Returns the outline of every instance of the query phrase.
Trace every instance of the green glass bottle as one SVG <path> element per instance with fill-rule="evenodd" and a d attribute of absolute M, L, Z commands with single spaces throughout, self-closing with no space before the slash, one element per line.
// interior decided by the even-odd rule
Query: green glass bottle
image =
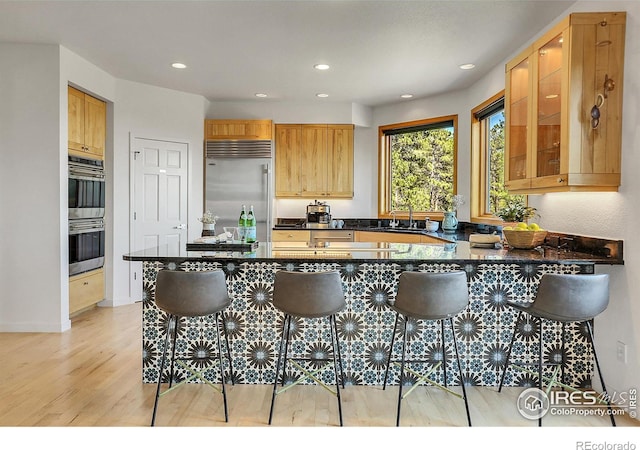
<path fill-rule="evenodd" d="M 246 238 L 247 220 L 246 205 L 242 205 L 242 208 L 240 216 L 238 222 L 238 236 L 241 242 L 245 242 Z"/>
<path fill-rule="evenodd" d="M 246 242 L 251 243 L 256 242 L 257 236 L 256 217 L 255 219 L 254 208 L 252 204 L 249 211 L 247 215 L 246 226 Z"/>

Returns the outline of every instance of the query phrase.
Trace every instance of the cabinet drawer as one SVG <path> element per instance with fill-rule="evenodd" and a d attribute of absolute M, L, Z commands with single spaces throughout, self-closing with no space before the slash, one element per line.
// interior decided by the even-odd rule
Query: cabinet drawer
<path fill-rule="evenodd" d="M 73 276 L 69 278 L 69 313 L 72 314 L 97 303 L 104 299 L 104 272 L 102 268 L 97 270 Z"/>
<path fill-rule="evenodd" d="M 272 230 L 272 236 L 271 238 L 273 242 L 309 242 L 310 238 L 310 231 L 304 230 Z"/>

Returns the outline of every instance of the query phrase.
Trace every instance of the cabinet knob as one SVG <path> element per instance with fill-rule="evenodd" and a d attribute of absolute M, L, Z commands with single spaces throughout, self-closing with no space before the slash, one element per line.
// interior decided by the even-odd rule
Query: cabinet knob
<path fill-rule="evenodd" d="M 566 180 L 564 178 L 560 177 L 557 179 L 558 184 L 559 183 L 562 183 Z"/>
<path fill-rule="evenodd" d="M 288 234 L 289 239 L 290 238 L 293 238 L 293 235 L 292 234 Z"/>
<path fill-rule="evenodd" d="M 90 283 L 88 281 L 84 281 L 83 284 L 83 285 L 87 285 Z"/>

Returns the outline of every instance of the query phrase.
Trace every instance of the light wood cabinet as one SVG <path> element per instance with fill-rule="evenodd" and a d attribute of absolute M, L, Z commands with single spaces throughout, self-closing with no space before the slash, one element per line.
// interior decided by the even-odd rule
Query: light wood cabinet
<path fill-rule="evenodd" d="M 310 242 L 310 231 L 306 230 L 272 230 L 271 238 L 272 242 Z"/>
<path fill-rule="evenodd" d="M 231 119 L 205 119 L 205 139 L 210 140 L 235 140 L 233 139 L 241 140 L 245 139 L 256 140 L 271 140 L 273 135 L 272 131 L 273 125 L 271 120 L 253 120 Z"/>
<path fill-rule="evenodd" d="M 622 92 L 626 13 L 622 12 L 603 13 L 576 13 L 570 15 L 538 40 L 528 49 L 506 65 L 505 114 L 505 186 L 513 193 L 540 193 L 562 191 L 616 191 L 620 183 L 621 161 Z M 592 116 L 599 113 L 599 120 L 592 120 Z"/>
<path fill-rule="evenodd" d="M 68 86 L 68 150 L 70 155 L 103 160 L 104 156 L 106 139 L 106 103 L 72 87 Z"/>
<path fill-rule="evenodd" d="M 435 236 L 424 235 L 417 233 L 387 232 L 381 231 L 356 231 L 355 236 L 355 242 L 374 242 L 378 243 L 382 242 L 393 243 L 435 243 L 440 244 L 448 242 Z"/>
<path fill-rule="evenodd" d="M 104 270 L 101 268 L 96 270 L 69 277 L 69 314 L 71 315 L 96 304 L 104 299 L 104 291 L 105 287 L 104 276 Z"/>
<path fill-rule="evenodd" d="M 317 198 L 321 197 L 344 198 L 353 198 L 353 124 L 275 124 L 275 184 L 277 197 Z"/>

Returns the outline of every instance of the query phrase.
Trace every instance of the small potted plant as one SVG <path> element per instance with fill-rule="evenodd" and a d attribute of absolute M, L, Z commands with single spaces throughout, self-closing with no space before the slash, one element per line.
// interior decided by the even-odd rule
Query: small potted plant
<path fill-rule="evenodd" d="M 211 211 L 207 210 L 202 217 L 198 219 L 203 224 L 203 228 L 201 236 L 215 236 L 215 226 L 216 222 L 219 217 L 214 215 Z"/>
<path fill-rule="evenodd" d="M 537 212 L 536 208 L 525 205 L 524 201 L 521 199 L 511 199 L 506 201 L 504 205 L 496 212 L 496 216 L 500 217 L 505 223 L 513 223 L 526 222 L 533 217 L 537 216 Z"/>

